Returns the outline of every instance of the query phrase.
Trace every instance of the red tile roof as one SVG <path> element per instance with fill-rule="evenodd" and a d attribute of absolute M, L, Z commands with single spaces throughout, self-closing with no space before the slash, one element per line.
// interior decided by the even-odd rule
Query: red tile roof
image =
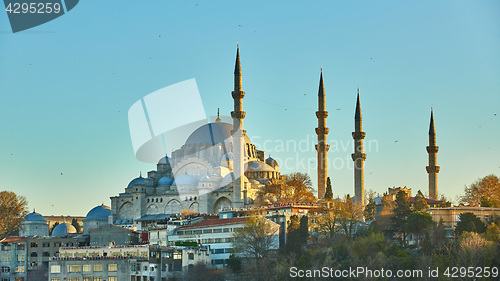
<path fill-rule="evenodd" d="M 0 241 L 1 243 L 8 242 L 12 243 L 21 242 L 26 242 L 27 240 L 26 238 L 22 237 L 7 237 Z"/>
<path fill-rule="evenodd" d="M 231 224 L 242 223 L 247 222 L 245 221 L 249 219 L 249 217 L 237 217 L 237 218 L 217 219 L 212 219 L 204 220 L 198 223 L 191 225 L 183 226 L 177 229 L 179 230 L 191 228 L 196 228 L 213 226 L 217 226 Z"/>

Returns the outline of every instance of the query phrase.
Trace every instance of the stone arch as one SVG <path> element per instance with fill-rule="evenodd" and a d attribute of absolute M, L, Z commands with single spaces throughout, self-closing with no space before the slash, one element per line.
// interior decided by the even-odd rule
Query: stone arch
<path fill-rule="evenodd" d="M 152 205 L 149 205 L 146 211 L 146 214 L 149 215 L 159 214 L 160 212 L 160 211 L 159 207 L 155 204 L 150 204 Z"/>
<path fill-rule="evenodd" d="M 163 213 L 170 214 L 174 214 L 179 213 L 182 211 L 181 208 L 181 204 L 178 200 L 174 199 L 171 199 L 167 204 L 165 208 L 165 212 Z"/>
<path fill-rule="evenodd" d="M 132 219 L 134 214 L 133 207 L 133 203 L 129 202 L 124 202 L 120 207 L 117 216 L 117 218 L 122 220 L 125 219 Z"/>
<path fill-rule="evenodd" d="M 232 203 L 231 200 L 226 197 L 219 197 L 221 198 L 217 199 L 214 205 L 214 213 L 218 213 L 220 209 L 226 208 L 230 208 L 232 207 Z"/>
<path fill-rule="evenodd" d="M 199 212 L 199 203 L 197 202 L 193 202 L 190 206 L 190 208 L 189 206 L 190 211 L 197 212 Z"/>

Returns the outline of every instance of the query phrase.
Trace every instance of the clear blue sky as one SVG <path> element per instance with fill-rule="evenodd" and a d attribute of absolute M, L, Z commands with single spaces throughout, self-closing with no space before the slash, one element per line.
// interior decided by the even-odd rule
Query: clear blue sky
<path fill-rule="evenodd" d="M 366 142 L 376 141 L 379 145 L 366 152 L 365 187 L 381 193 L 393 186 L 407 186 L 427 193 L 427 145 L 430 108 L 434 106 L 439 154 L 439 191 L 451 199 L 462 193 L 465 185 L 491 173 L 500 174 L 500 1 L 326 1 L 302 2 L 280 1 L 237 2 L 233 1 L 150 1 L 143 3 L 128 1 L 82 1 L 69 13 L 49 23 L 12 35 L 5 11 L 0 13 L 0 189 L 13 191 L 27 197 L 30 207 L 45 215 L 84 215 L 93 207 L 122 192 L 130 180 L 144 172 L 155 169 L 155 164 L 141 163 L 135 159 L 128 129 L 127 111 L 134 102 L 157 89 L 195 77 L 207 113 L 215 114 L 218 107 L 227 116 L 232 108 L 231 95 L 236 42 L 240 43 L 245 97 L 243 106 L 247 113 L 245 129 L 259 147 L 266 139 L 279 146 L 279 140 L 300 142 L 309 139 L 308 150 L 296 152 L 292 147 L 283 151 L 268 144 L 266 153 L 278 159 L 315 159 L 314 145 L 319 69 L 323 67 L 327 98 L 329 141 L 341 143 L 348 148 L 331 149 L 329 156 L 338 166 L 329 170 L 335 195 L 353 194 L 353 170 L 340 165 L 350 163 L 356 87 L 360 87 Z M 282 174 L 302 170 L 297 164 L 286 169 L 282 163 Z M 314 169 L 310 174 L 316 183 Z M 168 103 L 165 110 L 176 106 Z"/>

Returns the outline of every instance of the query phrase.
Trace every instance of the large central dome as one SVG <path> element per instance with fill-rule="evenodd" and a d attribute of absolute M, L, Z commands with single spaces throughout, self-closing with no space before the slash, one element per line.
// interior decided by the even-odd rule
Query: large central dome
<path fill-rule="evenodd" d="M 208 145 L 212 146 L 216 144 L 222 144 L 225 140 L 232 143 L 232 139 L 231 130 L 234 128 L 231 124 L 219 122 L 214 123 L 210 123 L 202 126 L 195 130 L 188 138 L 184 146 L 189 146 Z M 245 134 L 245 143 L 251 143 L 250 139 Z"/>

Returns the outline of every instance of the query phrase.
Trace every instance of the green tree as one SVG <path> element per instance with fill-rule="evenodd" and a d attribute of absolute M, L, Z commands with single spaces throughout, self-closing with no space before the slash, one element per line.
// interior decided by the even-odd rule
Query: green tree
<path fill-rule="evenodd" d="M 420 190 L 419 190 L 414 198 L 414 202 L 413 206 L 416 211 L 421 211 L 429 208 L 429 206 L 424 196 Z"/>
<path fill-rule="evenodd" d="M 485 232 L 486 228 L 486 226 L 480 219 L 480 218 L 475 215 L 471 212 L 467 212 L 459 215 L 459 220 L 455 228 L 455 235 L 460 235 L 464 232 L 472 232 L 481 233 Z"/>
<path fill-rule="evenodd" d="M 316 227 L 318 231 L 326 234 L 330 239 L 334 237 L 337 229 L 337 223 L 341 213 L 344 207 L 342 203 L 335 200 L 324 205 L 320 214 L 316 216 Z"/>
<path fill-rule="evenodd" d="M 27 201 L 25 197 L 18 195 L 13 192 L 7 191 L 0 191 L 0 240 L 4 238 L 17 231 L 24 217 L 28 213 L 27 206 Z"/>
<path fill-rule="evenodd" d="M 375 220 L 376 202 L 372 199 L 370 199 L 368 204 L 366 205 L 364 210 L 363 212 L 365 221 L 371 221 Z"/>
<path fill-rule="evenodd" d="M 300 219 L 298 215 L 292 215 L 289 220 L 288 223 L 286 237 L 287 237 L 285 250 L 288 252 L 298 252 L 301 250 L 300 227 Z"/>
<path fill-rule="evenodd" d="M 307 242 L 307 240 L 309 236 L 309 217 L 305 215 L 300 218 L 300 226 L 299 231 L 300 235 L 300 239 L 305 245 Z"/>
<path fill-rule="evenodd" d="M 327 183 L 325 195 L 325 200 L 332 200 L 333 198 L 333 193 L 331 183 L 330 177 L 327 177 Z"/>
<path fill-rule="evenodd" d="M 402 237 L 403 245 L 406 246 L 406 240 L 408 233 L 408 227 L 406 223 L 408 215 L 411 213 L 411 209 L 407 194 L 407 193 L 403 191 L 399 191 L 396 196 L 395 206 L 393 211 L 394 215 L 392 218 L 392 229 L 395 233 L 399 233 Z"/>
<path fill-rule="evenodd" d="M 420 239 L 422 234 L 426 232 L 426 231 L 433 223 L 432 217 L 429 213 L 420 211 L 416 211 L 408 215 L 407 222 L 406 221 L 407 229 L 408 231 L 417 235 L 417 246 L 421 245 L 420 244 Z"/>
<path fill-rule="evenodd" d="M 500 180 L 496 175 L 491 174 L 481 179 L 479 179 L 470 185 L 465 187 L 465 195 L 461 197 L 461 203 L 467 204 L 470 206 L 476 206 L 485 205 L 491 207 L 500 207 Z"/>
<path fill-rule="evenodd" d="M 360 222 L 362 214 L 362 204 L 358 203 L 354 203 L 348 194 L 345 199 L 344 206 L 341 212 L 338 220 L 340 226 L 346 235 L 347 239 L 350 240 L 352 239 L 353 231 L 356 225 Z"/>

